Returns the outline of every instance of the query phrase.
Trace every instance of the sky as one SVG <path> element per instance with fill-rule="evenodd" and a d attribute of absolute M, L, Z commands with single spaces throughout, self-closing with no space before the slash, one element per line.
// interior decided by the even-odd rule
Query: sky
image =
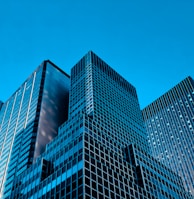
<path fill-rule="evenodd" d="M 7 1 L 0 0 L 0 100 L 5 102 L 19 87 L 36 68 L 40 65 L 43 60 L 50 60 L 70 75 L 70 70 L 90 49 L 95 53 L 127 80 L 136 87 L 141 109 L 148 105 L 181 81 L 188 76 L 194 77 L 194 0 L 76 0 L 5 0 Z"/>

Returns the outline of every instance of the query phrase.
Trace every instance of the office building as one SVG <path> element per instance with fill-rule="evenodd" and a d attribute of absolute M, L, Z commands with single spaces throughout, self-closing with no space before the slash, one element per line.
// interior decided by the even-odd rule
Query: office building
<path fill-rule="evenodd" d="M 194 195 L 194 80 L 190 77 L 188 77 L 170 90 L 155 101 L 149 105 L 142 111 L 147 133 L 148 133 L 148 140 L 151 152 L 154 157 L 159 161 L 180 175 L 183 180 L 184 186 L 186 190 Z"/>
<path fill-rule="evenodd" d="M 58 126 L 67 120 L 68 114 L 69 87 L 70 83 L 69 76 L 63 72 L 57 67 L 49 61 L 44 61 L 20 87 L 5 103 L 1 103 L 2 107 L 0 113 L 0 191 L 1 197 L 9 195 L 11 190 L 13 179 L 27 169 L 45 149 L 47 143 L 48 143 L 58 134 Z"/>
<path fill-rule="evenodd" d="M 136 91 L 134 87 L 91 51 L 90 51 L 72 68 L 71 75 L 68 120 L 59 127 L 58 134 L 46 147 L 46 151 L 38 157 L 33 165 L 14 179 L 11 195 L 7 196 L 6 198 L 22 199 L 27 198 L 32 199 L 45 198 L 58 199 L 71 199 L 75 198 L 82 199 L 87 199 L 96 198 L 100 199 L 119 198 L 141 199 L 171 198 L 184 199 L 191 198 L 191 196 L 185 192 L 181 178 L 165 166 L 160 163 L 150 155 L 142 115 L 140 110 Z"/>

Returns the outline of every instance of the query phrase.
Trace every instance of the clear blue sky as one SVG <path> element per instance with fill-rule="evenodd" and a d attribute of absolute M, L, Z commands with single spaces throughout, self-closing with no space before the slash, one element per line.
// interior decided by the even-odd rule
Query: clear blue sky
<path fill-rule="evenodd" d="M 141 108 L 143 108 L 175 85 L 189 75 L 194 78 L 194 0 L 31 0 L 0 0 L 0 7 L 0 99 L 5 102 L 43 60 L 49 59 L 65 71 L 70 74 L 70 68 L 84 55 L 90 50 L 94 51 L 98 55 L 106 62 L 126 79 L 136 87 L 138 94 Z"/>

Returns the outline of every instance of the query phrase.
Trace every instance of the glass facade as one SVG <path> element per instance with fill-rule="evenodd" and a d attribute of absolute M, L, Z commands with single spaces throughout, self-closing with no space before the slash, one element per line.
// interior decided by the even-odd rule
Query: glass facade
<path fill-rule="evenodd" d="M 142 111 L 147 133 L 148 133 L 148 140 L 151 151 L 153 156 L 159 161 L 177 173 L 182 177 L 185 189 L 190 192 L 194 195 L 194 158 L 193 154 L 194 146 L 194 80 L 190 77 L 188 77 L 181 82 L 158 99 L 148 106 Z"/>
<path fill-rule="evenodd" d="M 97 121 L 106 127 L 109 132 L 109 136 L 116 142 L 123 146 L 127 145 L 131 143 L 135 143 L 143 148 L 147 151 L 149 151 L 147 143 L 147 136 L 145 133 L 144 126 L 135 88 L 103 61 L 97 56 L 91 52 L 85 56 L 72 68 L 71 73 L 70 112 L 69 110 L 70 114 L 74 115 L 84 110 L 89 116 L 93 117 Z"/>
<path fill-rule="evenodd" d="M 45 149 L 47 143 L 51 141 L 57 134 L 58 126 L 67 120 L 68 112 L 69 84 L 69 77 L 49 61 L 44 61 L 34 72 L 8 100 L 3 105 L 0 114 L 0 126 L 1 124 L 0 133 L 0 177 L 1 195 L 8 196 L 11 190 L 13 179 L 27 169 Z M 55 92 L 51 92 L 54 85 L 55 88 Z M 61 111 L 63 111 L 63 116 L 61 116 Z"/>
<path fill-rule="evenodd" d="M 46 150 L 37 158 L 33 165 L 14 178 L 10 194 L 4 198 L 25 199 L 42 199 L 46 198 L 57 199 L 71 199 L 75 198 L 82 199 L 89 199 L 93 198 L 104 199 L 117 198 L 138 199 L 154 199 L 158 198 L 162 199 L 173 198 L 182 199 L 193 198 L 184 189 L 181 178 L 165 166 L 151 156 L 149 147 L 147 143 L 147 138 L 135 88 L 92 52 L 90 51 L 72 68 L 69 98 L 69 103 L 68 120 L 58 127 L 58 134 L 50 143 L 46 145 Z"/>

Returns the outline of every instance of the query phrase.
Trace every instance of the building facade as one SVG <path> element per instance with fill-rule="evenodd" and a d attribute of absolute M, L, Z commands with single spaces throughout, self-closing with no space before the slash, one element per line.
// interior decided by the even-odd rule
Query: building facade
<path fill-rule="evenodd" d="M 13 179 L 31 166 L 31 165 L 41 153 L 45 151 L 46 144 L 52 140 L 58 134 L 58 126 L 67 120 L 68 114 L 69 87 L 70 81 L 69 76 L 63 72 L 57 67 L 49 61 L 44 61 L 24 83 L 20 87 L 2 106 L 0 113 L 0 189 L 1 197 L 10 195 Z"/>
<path fill-rule="evenodd" d="M 177 173 L 182 177 L 185 188 L 194 195 L 194 80 L 190 77 L 188 77 L 177 85 L 144 109 L 142 111 L 147 133 L 148 133 L 148 140 L 151 151 L 153 156 L 159 161 Z"/>
<path fill-rule="evenodd" d="M 34 164 L 14 179 L 10 195 L 4 198 L 24 199 L 28 198 L 32 199 L 45 198 L 58 199 L 56 198 L 65 199 L 82 198 L 87 199 L 96 198 L 100 199 L 119 198 L 127 198 L 134 199 L 138 198 L 147 199 L 154 199 L 158 198 L 162 199 L 171 198 L 184 199 L 191 198 L 191 196 L 185 192 L 181 178 L 164 165 L 160 163 L 149 154 L 150 149 L 147 143 L 147 138 L 135 88 L 102 60 L 92 52 L 90 51 L 71 69 L 71 77 L 68 120 L 61 125 L 58 130 L 58 135 L 46 146 L 46 150 L 36 160 Z"/>

